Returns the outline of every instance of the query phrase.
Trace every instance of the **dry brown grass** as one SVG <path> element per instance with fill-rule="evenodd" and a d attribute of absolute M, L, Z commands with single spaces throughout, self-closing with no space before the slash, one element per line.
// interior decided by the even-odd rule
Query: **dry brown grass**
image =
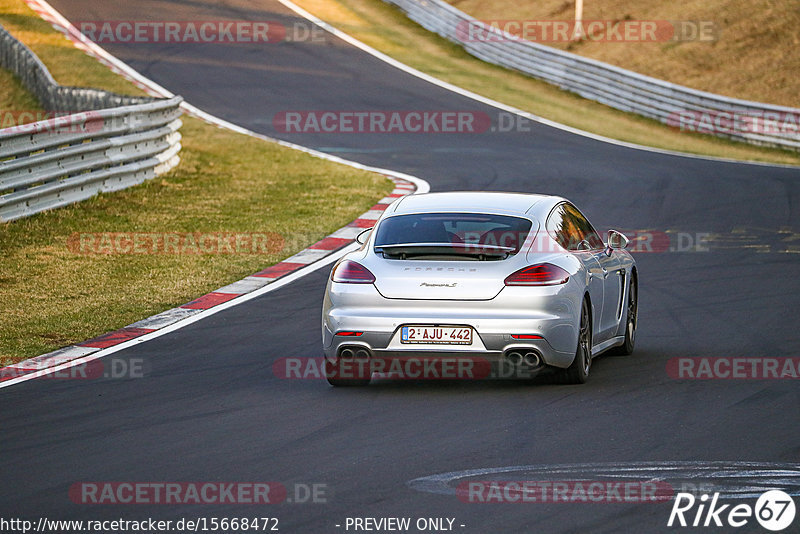
<path fill-rule="evenodd" d="M 315 15 L 380 51 L 410 66 L 441 79 L 479 94 L 575 128 L 628 142 L 670 150 L 735 159 L 800 165 L 800 153 L 783 150 L 758 147 L 711 136 L 680 131 L 637 115 L 622 112 L 567 92 L 547 83 L 514 71 L 486 63 L 468 54 L 463 48 L 428 31 L 412 21 L 399 9 L 380 0 L 293 0 Z"/>
<path fill-rule="evenodd" d="M 44 62 L 57 82 L 64 85 L 102 88 L 119 94 L 136 95 L 145 95 L 143 91 L 122 77 L 112 73 L 95 59 L 76 49 L 68 39 L 52 28 L 50 24 L 39 17 L 21 0 L 1 0 L 0 5 L 0 23 L 16 38 L 25 44 Z M 5 87 L 0 84 L 0 92 L 4 92 Z"/>
<path fill-rule="evenodd" d="M 584 20 L 631 20 L 713 21 L 719 39 L 711 42 L 642 42 L 616 43 L 585 40 L 578 43 L 542 43 L 690 87 L 729 96 L 796 107 L 800 106 L 800 5 L 796 0 L 766 0 L 758 2 L 743 0 L 684 0 L 680 2 L 665 2 L 661 0 L 584 0 Z M 575 0 L 447 0 L 455 7 L 479 19 L 510 20 L 571 20 L 574 16 Z"/>
<path fill-rule="evenodd" d="M 23 112 L 28 112 L 32 113 L 42 111 L 40 104 L 24 87 L 18 78 L 8 71 L 0 69 L 0 101 L 0 129 L 13 126 L 19 123 L 20 118 L 26 122 L 30 122 Z"/>

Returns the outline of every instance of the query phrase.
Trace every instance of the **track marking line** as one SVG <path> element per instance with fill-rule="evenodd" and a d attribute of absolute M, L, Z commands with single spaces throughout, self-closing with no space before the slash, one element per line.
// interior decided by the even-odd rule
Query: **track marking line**
<path fill-rule="evenodd" d="M 0 389 L 22 382 L 50 374 L 95 360 L 136 345 L 152 340 L 180 329 L 225 310 L 281 288 L 301 278 L 333 263 L 348 252 L 355 250 L 360 246 L 356 243 L 352 243 L 346 247 L 314 263 L 293 272 L 272 283 L 236 298 L 199 312 L 162 328 L 80 357 L 49 367 L 32 371 L 26 374 L 0 382 Z M 14 371 L 21 372 L 27 368 L 21 367 Z M 11 366 L 0 370 L 15 368 Z M 21 362 L 15 366 L 20 366 L 25 362 Z M 72 347 L 66 347 L 63 351 Z"/>
<path fill-rule="evenodd" d="M 219 118 L 184 102 L 181 106 L 187 113 L 219 127 L 295 150 L 301 151 L 318 158 L 386 176 L 396 184 L 393 191 L 352 222 L 283 261 L 179 306 L 94 338 L 16 363 L 0 369 L 0 389 L 88 362 L 171 332 L 219 312 L 280 288 L 333 262 L 348 252 L 360 246 L 353 241 L 362 228 L 371 227 L 393 200 L 409 194 L 429 192 L 430 186 L 426 181 L 411 175 L 358 163 L 299 145 L 262 135 Z M 174 96 L 171 92 L 141 74 L 85 37 L 65 18 L 44 0 L 25 0 L 29 7 L 82 50 L 152 95 L 168 98 Z"/>
<path fill-rule="evenodd" d="M 457 483 L 470 479 L 485 480 L 493 475 L 495 480 L 504 480 L 516 477 L 522 480 L 628 480 L 632 479 L 666 481 L 689 481 L 706 483 L 717 491 L 724 492 L 727 498 L 742 499 L 757 497 L 766 489 L 782 488 L 793 496 L 800 496 L 800 463 L 725 461 L 657 461 L 561 464 L 536 464 L 473 469 L 443 473 L 417 478 L 406 482 L 409 488 L 422 492 L 446 495 L 457 495 Z"/>
<path fill-rule="evenodd" d="M 324 21 L 307 11 L 290 0 L 276 0 L 302 17 L 351 45 L 402 71 L 439 87 L 484 104 L 522 117 L 547 126 L 583 137 L 622 147 L 665 155 L 720 162 L 787 168 L 798 168 L 800 165 L 783 164 L 762 162 L 701 155 L 656 148 L 623 141 L 596 134 L 547 119 L 534 114 L 478 94 L 427 74 L 401 62 L 375 49 Z"/>

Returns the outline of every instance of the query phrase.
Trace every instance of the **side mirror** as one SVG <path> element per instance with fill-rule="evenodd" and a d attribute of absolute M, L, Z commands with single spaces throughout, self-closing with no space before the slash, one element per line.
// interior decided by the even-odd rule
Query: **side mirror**
<path fill-rule="evenodd" d="M 374 228 L 368 228 L 357 235 L 355 240 L 357 243 L 362 245 L 366 243 L 373 229 Z"/>
<path fill-rule="evenodd" d="M 612 229 L 608 231 L 607 238 L 606 254 L 610 256 L 613 250 L 618 249 L 625 249 L 629 243 L 629 239 L 625 235 L 618 231 Z"/>

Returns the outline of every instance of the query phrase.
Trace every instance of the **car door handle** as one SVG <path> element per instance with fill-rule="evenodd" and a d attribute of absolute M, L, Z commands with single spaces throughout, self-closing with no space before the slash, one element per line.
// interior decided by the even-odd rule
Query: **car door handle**
<path fill-rule="evenodd" d="M 604 267 L 602 270 L 604 279 L 608 277 L 608 272 Z"/>

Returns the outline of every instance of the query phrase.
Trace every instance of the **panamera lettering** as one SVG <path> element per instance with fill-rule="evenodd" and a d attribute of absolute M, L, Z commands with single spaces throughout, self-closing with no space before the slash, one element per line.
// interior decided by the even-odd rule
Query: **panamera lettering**
<path fill-rule="evenodd" d="M 452 288 L 457 286 L 457 282 L 449 283 L 432 283 L 422 282 L 419 287 L 448 287 Z"/>

